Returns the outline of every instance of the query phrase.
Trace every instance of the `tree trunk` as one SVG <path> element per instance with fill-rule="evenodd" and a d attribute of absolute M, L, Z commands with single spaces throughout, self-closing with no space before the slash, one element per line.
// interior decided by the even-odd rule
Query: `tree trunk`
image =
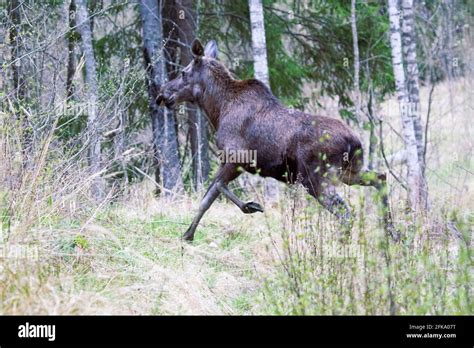
<path fill-rule="evenodd" d="M 12 25 L 10 31 L 10 37 L 11 55 L 14 62 L 12 65 L 12 76 L 14 91 L 15 100 L 20 101 L 24 100 L 26 93 L 26 86 L 22 69 L 21 51 L 22 49 L 22 38 L 19 32 L 21 28 L 20 3 L 18 0 L 13 0 L 8 3 L 10 4 L 9 13 L 10 20 Z"/>
<path fill-rule="evenodd" d="M 76 0 L 76 4 L 77 10 L 76 15 L 78 30 L 81 36 L 82 46 L 85 59 L 86 78 L 85 80 L 86 84 L 88 112 L 87 127 L 87 133 L 90 138 L 89 155 L 89 163 L 92 174 L 97 176 L 92 182 L 91 191 L 92 196 L 96 199 L 100 199 L 104 194 L 104 185 L 102 180 L 98 174 L 101 169 L 101 163 L 100 159 L 101 153 L 101 145 L 100 122 L 98 122 L 98 84 L 96 66 L 96 62 L 93 49 L 93 38 L 87 8 L 87 0 Z"/>
<path fill-rule="evenodd" d="M 368 159 L 367 166 L 369 170 L 376 170 L 379 168 L 376 153 L 378 143 L 378 139 L 376 133 L 376 126 L 377 122 L 376 111 L 376 99 L 374 95 L 374 90 L 370 74 L 369 59 L 366 59 L 365 65 L 366 71 L 366 75 L 368 79 L 368 88 L 367 111 L 367 116 L 369 123 L 369 136 L 368 155 Z"/>
<path fill-rule="evenodd" d="M 426 208 L 428 194 L 427 189 L 426 181 L 424 177 L 425 172 L 424 159 L 424 144 L 423 135 L 424 133 L 421 119 L 420 104 L 419 81 L 419 73 L 417 61 L 417 48 L 415 32 L 413 4 L 413 0 L 402 0 L 403 17 L 402 26 L 403 49 L 407 75 L 407 88 L 409 103 L 408 111 L 413 123 L 417 147 L 418 160 L 421 170 L 421 204 Z"/>
<path fill-rule="evenodd" d="M 21 28 L 22 24 L 21 20 L 20 1 L 16 0 L 9 1 L 9 18 L 11 22 L 10 36 L 11 58 L 14 63 L 11 65 L 12 73 L 12 77 L 14 102 L 16 113 L 16 117 L 19 123 L 19 129 L 21 129 L 21 136 L 20 140 L 21 144 L 22 162 L 23 169 L 28 168 L 29 159 L 33 144 L 32 133 L 27 114 L 19 106 L 25 107 L 27 88 L 25 76 L 26 72 L 21 58 L 23 50 L 23 42 L 21 34 Z"/>
<path fill-rule="evenodd" d="M 270 87 L 267 55 L 265 34 L 263 10 L 262 0 L 249 0 L 249 4 L 252 38 L 252 45 L 254 65 L 254 72 L 255 78 L 261 81 Z"/>
<path fill-rule="evenodd" d="M 202 190 L 204 186 L 204 182 L 208 180 L 210 171 L 208 131 L 208 122 L 206 116 L 200 109 L 193 107 L 188 107 L 188 117 L 190 137 L 193 172 L 194 186 L 196 191 Z"/>
<path fill-rule="evenodd" d="M 402 133 L 406 150 L 408 171 L 407 178 L 407 184 L 409 192 L 409 200 L 411 208 L 415 212 L 419 210 L 421 184 L 422 182 L 421 168 L 418 160 L 417 145 L 414 128 L 413 121 L 408 111 L 409 107 L 409 101 L 406 84 L 405 74 L 403 65 L 402 46 L 402 42 L 400 30 L 400 13 L 397 4 L 397 0 L 388 0 L 389 8 L 390 32 L 391 53 L 398 100 L 402 124 Z"/>
<path fill-rule="evenodd" d="M 453 61 L 453 27 L 452 23 L 453 17 L 452 19 L 453 5 L 452 0 L 444 0 L 443 3 L 445 11 L 444 10 L 445 16 L 444 15 L 445 23 L 445 33 L 446 37 L 444 47 L 445 45 L 445 52 L 444 56 L 446 73 L 450 84 L 454 76 Z"/>
<path fill-rule="evenodd" d="M 251 27 L 252 37 L 252 47 L 254 66 L 254 72 L 255 78 L 266 84 L 270 89 L 269 73 L 267 55 L 263 9 L 262 0 L 249 0 L 249 7 Z M 265 180 L 265 185 L 264 194 L 266 199 L 275 202 L 278 198 L 278 189 L 277 182 L 273 179 L 269 178 Z"/>
<path fill-rule="evenodd" d="M 69 20 L 68 46 L 67 76 L 66 83 L 66 92 L 67 100 L 70 100 L 74 93 L 74 87 L 73 80 L 75 73 L 76 66 L 75 51 L 75 36 L 76 30 L 74 27 L 76 26 L 76 22 L 75 18 L 76 14 L 76 9 L 75 0 L 71 0 L 69 8 L 69 12 L 68 16 Z"/>
<path fill-rule="evenodd" d="M 417 140 L 417 149 L 419 161 L 422 161 L 423 151 L 423 129 L 421 121 L 420 110 L 419 83 L 419 72 L 417 63 L 416 40 L 415 35 L 413 7 L 413 0 L 402 0 L 403 17 L 402 26 L 403 49 L 407 75 L 407 86 L 408 96 L 410 103 L 409 112 L 410 110 L 410 116 L 413 120 L 416 140 Z"/>
<path fill-rule="evenodd" d="M 157 165 L 155 177 L 158 184 L 161 178 L 165 194 L 183 190 L 183 185 L 179 157 L 176 131 L 176 127 L 172 112 L 165 108 L 158 106 L 156 102 L 157 96 L 162 84 L 166 82 L 167 77 L 163 51 L 163 37 L 161 8 L 156 0 L 142 0 L 140 4 L 141 13 L 144 51 L 144 56 L 148 77 L 147 81 L 153 133 L 153 139 L 155 158 Z"/>
<path fill-rule="evenodd" d="M 360 87 L 360 61 L 357 26 L 356 9 L 356 0 L 351 0 L 351 24 L 353 44 L 354 66 L 354 80 L 353 78 L 354 92 L 355 118 L 357 120 L 358 126 L 359 135 L 362 142 L 363 150 L 363 165 L 364 167 L 368 166 L 370 149 L 367 143 L 370 143 L 370 138 L 368 141 L 364 127 L 364 123 L 363 116 L 361 111 L 362 107 L 362 101 Z"/>
<path fill-rule="evenodd" d="M 357 31 L 356 8 L 356 0 L 351 0 L 351 23 L 353 43 L 354 65 L 354 81 L 355 105 L 355 115 L 357 120 L 361 125 L 361 105 L 360 82 L 360 60 L 359 56 L 358 35 Z"/>
<path fill-rule="evenodd" d="M 209 148 L 208 123 L 205 114 L 196 107 L 188 103 L 187 108 L 189 131 L 191 146 L 193 176 L 194 188 L 199 192 L 203 187 L 204 182 L 208 179 L 210 170 L 209 155 Z M 192 0 L 177 0 L 177 22 L 179 29 L 179 40 L 182 44 L 180 53 L 181 57 L 181 64 L 184 68 L 192 61 L 193 57 L 190 49 L 192 42 L 196 37 L 197 25 L 197 14 Z"/>

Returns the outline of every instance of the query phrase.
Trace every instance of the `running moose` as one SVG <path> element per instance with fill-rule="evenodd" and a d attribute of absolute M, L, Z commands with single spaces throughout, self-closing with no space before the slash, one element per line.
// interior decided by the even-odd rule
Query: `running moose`
<path fill-rule="evenodd" d="M 170 108 L 181 102 L 190 102 L 199 105 L 206 113 L 216 131 L 217 147 L 224 152 L 257 151 L 257 163 L 221 163 L 217 173 L 201 203 L 198 212 L 190 226 L 183 236 L 185 240 L 192 241 L 197 227 L 202 217 L 221 192 L 247 214 L 264 211 L 260 204 L 253 202 L 244 203 L 226 186 L 241 174 L 241 169 L 254 174 L 258 172 L 262 177 L 271 177 L 286 183 L 301 183 L 315 199 L 338 218 L 346 234 L 350 232 L 351 218 L 348 206 L 335 190 L 335 185 L 341 181 L 348 185 L 373 186 L 379 190 L 384 208 L 384 221 L 386 228 L 395 240 L 399 238 L 393 228 L 388 204 L 385 174 L 362 170 L 362 147 L 359 139 L 346 124 L 334 118 L 312 115 L 285 107 L 279 101 L 263 83 L 256 79 L 244 80 L 236 80 L 221 62 L 217 60 L 217 46 L 215 41 L 210 41 L 204 49 L 199 40 L 194 40 L 191 50 L 195 58 L 176 78 L 164 84 L 157 98 L 157 103 Z"/>

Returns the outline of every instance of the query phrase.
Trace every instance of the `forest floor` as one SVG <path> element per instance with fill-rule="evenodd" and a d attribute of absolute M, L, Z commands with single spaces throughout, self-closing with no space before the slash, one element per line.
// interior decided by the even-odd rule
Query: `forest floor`
<path fill-rule="evenodd" d="M 389 243 L 381 227 L 370 188 L 340 188 L 351 203 L 355 218 L 352 239 L 347 249 L 337 239 L 337 223 L 299 188 L 284 189 L 278 203 L 266 206 L 263 214 L 244 215 L 233 204 L 222 199 L 217 201 L 204 217 L 192 244 L 181 241 L 180 237 L 191 221 L 199 203 L 199 195 L 157 199 L 152 195 L 153 185 L 146 181 L 132 186 L 123 198 L 97 205 L 80 199 L 77 204 L 73 199 L 52 214 L 36 212 L 36 219 L 25 232 L 20 221 L 12 225 L 8 243 L 16 248 L 3 248 L 4 256 L 0 265 L 3 269 L 0 285 L 1 314 L 388 314 L 472 314 L 472 235 L 474 199 L 472 124 L 473 100 L 460 100 L 469 96 L 468 82 L 464 81 L 452 87 L 451 99 L 446 83 L 434 90 L 429 137 L 428 174 L 432 204 L 430 214 L 416 221 L 403 210 L 402 192 L 395 184 L 392 199 L 397 226 L 406 238 L 399 244 Z M 385 117 L 398 121 L 395 101 L 389 101 L 381 107 Z M 387 135 L 386 146 L 390 153 L 398 148 L 400 141 Z M 246 199 L 262 202 L 261 194 L 257 191 Z M 427 101 L 428 89 L 422 88 L 422 100 Z M 426 102 L 421 111 L 426 114 Z M 392 127 L 400 129 L 395 121 Z"/>

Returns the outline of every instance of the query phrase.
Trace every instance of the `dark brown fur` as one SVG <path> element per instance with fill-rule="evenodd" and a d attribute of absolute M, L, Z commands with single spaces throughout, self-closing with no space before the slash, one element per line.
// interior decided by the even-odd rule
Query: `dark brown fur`
<path fill-rule="evenodd" d="M 362 149 L 361 142 L 348 126 L 341 121 L 333 118 L 313 115 L 290 109 L 282 105 L 279 101 L 263 83 L 257 80 L 236 80 L 222 64 L 215 59 L 217 53 L 215 42 L 209 42 L 204 51 L 199 41 L 195 41 L 192 48 L 196 58 L 184 71 L 183 75 L 166 84 L 159 99 L 171 108 L 180 101 L 188 101 L 196 103 L 205 111 L 216 131 L 217 145 L 221 150 L 257 150 L 257 166 L 253 167 L 248 163 L 223 163 L 204 198 L 197 216 L 184 236 L 188 240 L 192 240 L 197 226 L 201 217 L 220 193 L 226 194 L 245 214 L 263 210 L 258 203 L 243 203 L 225 186 L 240 174 L 239 166 L 251 173 L 258 173 L 264 177 L 271 177 L 286 183 L 301 182 L 319 202 L 338 217 L 348 231 L 350 227 L 350 215 L 347 205 L 336 193 L 334 187 L 337 179 L 349 185 L 355 184 L 368 185 L 383 188 L 385 181 L 385 175 L 375 173 L 361 176 Z M 386 224 L 391 224 L 389 210 L 385 217 Z"/>

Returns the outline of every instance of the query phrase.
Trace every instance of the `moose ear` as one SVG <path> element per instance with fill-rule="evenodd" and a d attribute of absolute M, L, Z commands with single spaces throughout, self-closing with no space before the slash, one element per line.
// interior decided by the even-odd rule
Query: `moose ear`
<path fill-rule="evenodd" d="M 218 52 L 217 48 L 217 44 L 215 40 L 212 40 L 207 43 L 205 48 L 204 51 L 205 56 L 208 57 L 215 59 L 216 59 Z"/>
<path fill-rule="evenodd" d="M 204 49 L 201 43 L 198 39 L 195 39 L 192 44 L 191 49 L 194 56 L 199 57 L 204 55 Z"/>

